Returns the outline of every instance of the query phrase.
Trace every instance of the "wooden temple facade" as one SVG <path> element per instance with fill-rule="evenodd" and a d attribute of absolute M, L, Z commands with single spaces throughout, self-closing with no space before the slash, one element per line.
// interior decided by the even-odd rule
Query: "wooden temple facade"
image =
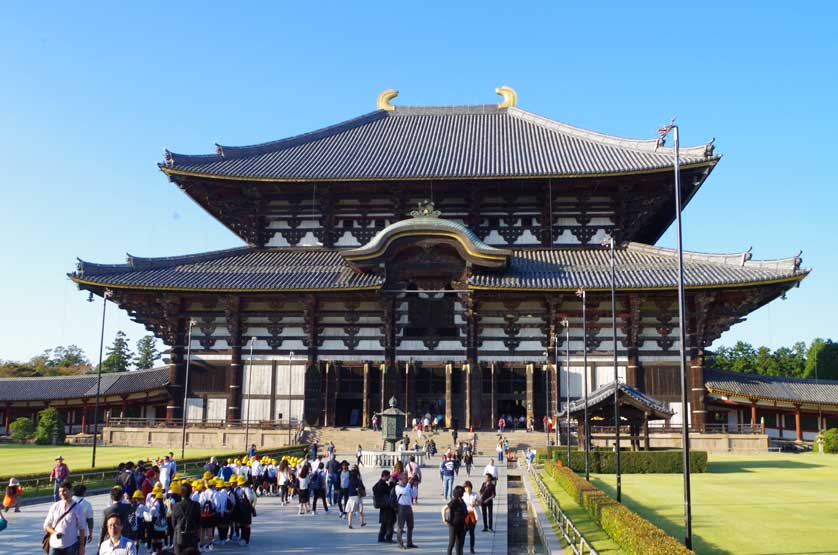
<path fill-rule="evenodd" d="M 616 238 L 618 369 L 620 380 L 668 404 L 677 422 L 684 412 L 680 405 L 675 251 L 654 245 L 674 219 L 672 151 L 651 141 L 626 139 L 583 130 L 521 110 L 508 90 L 499 106 L 407 107 L 391 105 L 392 94 L 381 97 L 376 111 L 327 128 L 265 144 L 243 147 L 216 146 L 215 154 L 193 156 L 167 152 L 160 171 L 245 243 L 241 248 L 166 258 L 129 257 L 126 264 L 106 265 L 81 261 L 71 277 L 81 288 L 100 296 L 109 289 L 113 301 L 170 346 L 165 417 L 178 420 L 186 393 L 189 420 L 259 421 L 301 419 L 312 425 L 364 425 L 393 395 L 408 414 L 443 414 L 447 426 L 490 428 L 503 413 L 537 418 L 560 413 L 564 397 L 580 398 L 585 370 L 592 391 L 613 379 L 609 250 L 600 244 L 610 234 Z M 692 423 L 701 427 L 706 419 L 703 349 L 744 316 L 795 287 L 807 274 L 799 257 L 756 262 L 748 252 L 729 255 L 686 253 L 687 321 Z M 681 149 L 683 203 L 688 203 L 720 159 L 710 144 Z M 587 333 L 583 338 L 581 301 L 574 293 L 581 287 L 587 291 Z M 190 390 L 184 391 L 187 349 L 190 357 Z M 585 348 L 589 365 L 581 368 Z"/>

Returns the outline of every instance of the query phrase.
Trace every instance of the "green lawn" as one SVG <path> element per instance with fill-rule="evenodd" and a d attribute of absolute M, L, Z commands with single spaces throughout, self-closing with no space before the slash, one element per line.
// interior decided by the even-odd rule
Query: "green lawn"
<path fill-rule="evenodd" d="M 92 448 L 88 446 L 48 446 L 0 444 L 0 476 L 8 477 L 17 474 L 41 472 L 48 475 L 54 463 L 54 457 L 61 453 L 71 471 L 86 469 L 90 469 Z M 160 457 L 173 450 L 179 456 L 180 449 L 119 447 L 101 446 L 97 448 L 96 467 L 103 469 L 113 468 L 122 462 Z M 186 459 L 224 454 L 224 450 L 210 449 L 187 449 L 185 453 Z"/>
<path fill-rule="evenodd" d="M 766 454 L 762 455 L 711 455 L 708 473 L 692 475 L 693 548 L 701 555 L 816 555 L 838 554 L 835 526 L 838 517 L 838 456 L 813 454 Z M 623 500 L 626 505 L 679 539 L 683 538 L 683 481 L 681 475 L 659 475 L 629 474 L 622 477 Z M 613 475 L 592 475 L 592 481 L 613 496 L 615 483 Z"/>

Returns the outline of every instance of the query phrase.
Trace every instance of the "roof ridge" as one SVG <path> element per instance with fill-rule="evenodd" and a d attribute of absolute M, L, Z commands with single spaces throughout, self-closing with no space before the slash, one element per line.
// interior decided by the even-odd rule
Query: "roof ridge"
<path fill-rule="evenodd" d="M 838 385 L 838 380 L 822 379 L 815 380 L 810 378 L 800 378 L 785 376 L 771 376 L 753 373 L 743 373 L 715 368 L 708 368 L 704 372 L 719 373 L 728 376 L 732 376 L 760 381 L 768 381 L 789 383 L 827 385 Z M 704 379 L 706 382 L 711 380 Z"/>
<path fill-rule="evenodd" d="M 516 107 L 511 107 L 506 110 L 510 115 L 564 134 L 572 135 L 585 140 L 597 142 L 620 148 L 639 151 L 645 153 L 674 155 L 674 147 L 657 147 L 658 139 L 638 139 L 623 137 L 582 128 L 532 112 Z M 713 155 L 712 140 L 704 144 L 693 146 L 680 146 L 681 158 L 688 157 L 700 157 L 707 159 L 720 158 L 720 155 Z"/>
<path fill-rule="evenodd" d="M 0 381 L 22 381 L 36 379 L 49 379 L 70 380 L 88 378 L 97 379 L 97 373 L 86 373 L 88 374 L 67 375 L 45 376 L 26 376 L 0 377 Z M 124 372 L 108 373 L 103 373 L 103 377 L 111 376 L 120 377 L 128 374 L 135 375 L 141 373 L 146 373 L 168 371 L 168 366 L 159 366 L 161 367 L 139 370 L 129 370 Z"/>
<path fill-rule="evenodd" d="M 102 264 L 85 261 L 79 258 L 77 265 L 77 271 L 69 275 L 82 277 L 86 274 L 123 273 L 139 270 L 176 266 L 182 264 L 201 262 L 229 256 L 234 256 L 258 249 L 254 247 L 242 246 L 227 249 L 167 257 L 137 257 L 128 253 L 126 263 L 120 264 Z"/>
<path fill-rule="evenodd" d="M 785 271 L 808 273 L 810 269 L 801 269 L 802 259 L 802 251 L 793 256 L 777 259 L 753 260 L 751 256 L 751 247 L 747 250 L 739 253 L 707 253 L 696 251 L 684 251 L 684 261 L 705 262 L 747 268 L 770 269 Z M 630 251 L 647 254 L 672 257 L 677 256 L 677 250 L 672 248 L 659 246 L 636 242 L 628 242 L 625 247 Z"/>

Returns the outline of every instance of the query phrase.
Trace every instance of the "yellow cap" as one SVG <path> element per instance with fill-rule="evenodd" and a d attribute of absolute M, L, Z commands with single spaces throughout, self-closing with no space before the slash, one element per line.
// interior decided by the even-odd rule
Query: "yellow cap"
<path fill-rule="evenodd" d="M 158 492 L 157 492 L 154 497 L 156 500 L 160 500 L 164 499 L 164 495 L 162 493 Z"/>
<path fill-rule="evenodd" d="M 239 476 L 237 480 L 238 485 L 243 485 L 247 483 L 247 480 L 245 476 Z"/>
<path fill-rule="evenodd" d="M 145 498 L 140 490 L 135 490 L 133 494 L 132 495 L 132 499 L 142 500 Z"/>
<path fill-rule="evenodd" d="M 208 480 L 212 478 L 212 474 L 208 471 L 205 471 L 203 474 L 203 478 L 204 480 Z"/>

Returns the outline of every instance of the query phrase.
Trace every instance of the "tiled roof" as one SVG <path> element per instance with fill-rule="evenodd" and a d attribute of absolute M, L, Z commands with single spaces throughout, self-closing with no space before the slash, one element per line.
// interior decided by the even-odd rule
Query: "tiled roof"
<path fill-rule="evenodd" d="M 32 401 L 89 398 L 95 397 L 97 376 L 93 374 L 76 376 L 35 377 L 19 378 L 0 378 L 0 402 Z M 102 396 L 127 394 L 140 392 L 160 390 L 167 384 L 169 375 L 167 367 L 131 372 L 102 374 L 100 392 Z"/>
<path fill-rule="evenodd" d="M 384 281 L 374 274 L 356 272 L 342 257 L 339 250 L 293 248 L 243 248 L 170 258 L 146 258 L 130 257 L 126 265 L 101 265 L 80 261 L 78 271 L 70 276 L 78 282 L 118 287 L 223 291 L 228 290 L 316 290 L 377 288 Z M 498 272 L 477 272 L 469 279 L 469 286 L 477 288 L 512 289 L 574 290 L 579 287 L 590 289 L 610 289 L 610 264 L 608 250 L 603 248 L 537 248 L 514 250 L 506 269 Z M 743 255 L 715 255 L 685 252 L 686 287 L 719 286 L 802 279 L 810 270 L 800 268 L 800 257 L 767 261 L 743 260 Z M 677 282 L 676 250 L 633 243 L 616 250 L 617 285 L 619 289 L 674 288 Z"/>
<path fill-rule="evenodd" d="M 186 155 L 166 152 L 166 162 L 159 167 L 167 173 L 273 180 L 323 180 L 567 176 L 580 176 L 652 171 L 671 167 L 673 155 L 671 148 L 655 148 L 655 140 L 632 140 L 584 130 L 516 108 L 500 108 L 496 105 L 443 107 L 397 107 L 392 111 L 377 111 L 316 131 L 272 142 L 243 147 L 217 146 L 217 153 L 209 155 Z M 712 154 L 712 145 L 681 149 L 682 164 L 715 163 L 719 157 Z"/>
<path fill-rule="evenodd" d="M 732 395 L 753 399 L 811 404 L 826 404 L 838 406 L 838 381 L 788 378 L 731 372 L 714 369 L 705 369 L 704 373 L 705 381 L 705 387 L 709 392 L 725 395 Z"/>
<path fill-rule="evenodd" d="M 618 383 L 620 393 L 629 397 L 661 415 L 670 415 L 675 414 L 667 406 L 664 402 L 658 400 L 625 383 Z M 587 403 L 589 410 L 600 403 L 607 400 L 614 395 L 614 386 L 612 381 L 589 393 Z M 583 411 L 585 406 L 585 401 L 583 397 L 570 403 L 569 408 L 571 415 Z M 613 408 L 613 401 L 611 405 Z"/>

